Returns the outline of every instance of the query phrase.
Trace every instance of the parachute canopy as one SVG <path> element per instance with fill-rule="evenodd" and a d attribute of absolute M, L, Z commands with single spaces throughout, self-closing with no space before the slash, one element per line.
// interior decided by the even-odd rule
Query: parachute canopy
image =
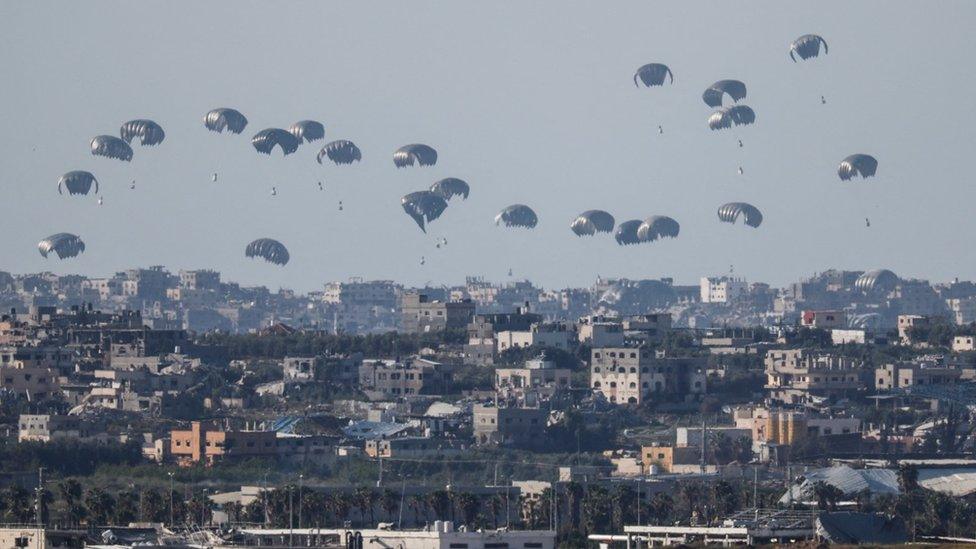
<path fill-rule="evenodd" d="M 401 203 L 404 210 L 426 234 L 426 224 L 438 218 L 444 211 L 448 205 L 444 198 L 430 191 L 416 191 L 408 194 L 401 198 Z"/>
<path fill-rule="evenodd" d="M 308 142 L 323 139 L 325 135 L 325 130 L 324 125 L 319 122 L 311 120 L 303 120 L 295 123 L 289 128 L 289 132 L 300 141 Z"/>
<path fill-rule="evenodd" d="M 730 128 L 733 125 L 749 125 L 755 123 L 756 115 L 752 108 L 745 105 L 737 105 L 729 107 L 724 107 L 712 113 L 707 121 L 710 129 L 714 130 Z"/>
<path fill-rule="evenodd" d="M 128 121 L 121 126 L 120 133 L 121 138 L 127 143 L 131 143 L 134 138 L 139 137 L 141 145 L 148 146 L 158 145 L 165 139 L 165 133 L 160 125 L 152 120 L 140 119 Z"/>
<path fill-rule="evenodd" d="M 629 220 L 623 222 L 618 225 L 614 234 L 614 238 L 619 245 L 630 245 L 642 242 L 637 233 L 639 228 L 643 222 L 640 220 Z"/>
<path fill-rule="evenodd" d="M 790 56 L 793 61 L 797 63 L 796 54 L 803 60 L 819 56 L 820 50 L 820 46 L 823 44 L 824 54 L 828 54 L 828 46 L 825 40 L 821 36 L 813 34 L 807 34 L 799 37 L 790 44 Z"/>
<path fill-rule="evenodd" d="M 897 275 L 888 269 L 869 270 L 857 278 L 854 284 L 855 289 L 864 292 L 891 290 L 899 283 L 899 279 Z"/>
<path fill-rule="evenodd" d="M 740 215 L 744 216 L 744 221 L 746 225 L 756 228 L 762 223 L 763 217 L 759 209 L 750 204 L 742 202 L 733 202 L 722 205 L 718 210 L 718 216 L 720 221 L 734 224 Z"/>
<path fill-rule="evenodd" d="M 95 193 L 98 194 L 98 181 L 92 173 L 85 171 L 71 171 L 59 177 L 58 186 L 58 190 L 59 194 L 63 194 L 63 189 L 66 188 L 70 195 L 81 194 L 88 194 L 93 184 L 95 187 Z"/>
<path fill-rule="evenodd" d="M 529 207 L 521 204 L 515 204 L 507 207 L 500 211 L 495 217 L 495 221 L 496 225 L 503 223 L 508 227 L 534 228 L 538 222 L 537 214 Z"/>
<path fill-rule="evenodd" d="M 210 130 L 216 132 L 221 133 L 226 129 L 236 134 L 242 133 L 248 124 L 247 118 L 240 112 L 231 108 L 218 108 L 210 111 L 205 115 L 204 120 L 205 127 Z"/>
<path fill-rule="evenodd" d="M 702 97 L 705 103 L 711 107 L 722 107 L 724 95 L 728 95 L 734 103 L 746 97 L 746 87 L 743 82 L 736 80 L 721 80 L 714 83 L 705 90 Z"/>
<path fill-rule="evenodd" d="M 320 150 L 317 156 L 318 163 L 322 164 L 323 157 L 326 157 L 337 165 L 350 164 L 354 161 L 361 161 L 361 151 L 352 141 L 344 140 L 336 140 L 328 143 Z"/>
<path fill-rule="evenodd" d="M 615 224 L 615 218 L 609 213 L 602 210 L 588 210 L 583 212 L 575 218 L 570 227 L 574 234 L 578 236 L 587 236 L 596 234 L 598 232 L 605 233 L 609 233 L 613 231 Z"/>
<path fill-rule="evenodd" d="M 437 151 L 428 145 L 420 144 L 408 144 L 396 150 L 393 156 L 393 161 L 397 168 L 409 166 L 413 166 L 415 163 L 420 166 L 430 166 L 436 164 L 437 158 Z"/>
<path fill-rule="evenodd" d="M 92 154 L 96 156 L 101 156 L 126 161 L 131 161 L 133 155 L 133 151 L 129 144 L 117 137 L 109 135 L 99 135 L 92 139 L 90 145 Z"/>
<path fill-rule="evenodd" d="M 667 78 L 673 84 L 673 75 L 669 67 L 663 64 L 655 63 L 649 63 L 638 68 L 634 76 L 634 80 L 635 86 L 639 87 L 641 85 L 637 82 L 643 83 L 645 87 L 658 86 L 662 86 Z"/>
<path fill-rule="evenodd" d="M 290 256 L 286 247 L 280 242 L 276 240 L 268 238 L 260 238 L 249 243 L 245 250 L 245 256 L 249 258 L 261 258 L 268 262 L 276 265 L 283 266 L 290 260 Z"/>
<path fill-rule="evenodd" d="M 667 216 L 652 216 L 645 219 L 636 230 L 637 238 L 643 242 L 651 242 L 663 238 L 676 238 L 680 230 L 680 226 L 678 222 L 672 218 Z"/>
<path fill-rule="evenodd" d="M 64 259 L 74 257 L 85 251 L 85 244 L 78 236 L 70 233 L 57 233 L 46 238 L 40 241 L 38 245 L 39 252 L 43 257 L 47 258 L 49 253 L 53 252 L 57 255 L 59 259 Z"/>
<path fill-rule="evenodd" d="M 878 162 L 874 157 L 866 154 L 855 154 L 849 156 L 842 160 L 838 168 L 838 174 L 841 180 L 849 180 L 857 176 L 864 178 L 874 176 L 877 170 Z"/>
<path fill-rule="evenodd" d="M 252 139 L 252 146 L 259 152 L 265 154 L 270 155 L 275 146 L 279 147 L 285 155 L 293 153 L 297 150 L 300 144 L 300 140 L 287 131 L 277 128 L 269 128 L 261 131 L 254 135 Z"/>
<path fill-rule="evenodd" d="M 458 178 L 449 177 L 437 181 L 430 186 L 430 191 L 444 199 L 449 200 L 455 196 L 460 196 L 464 199 L 468 198 L 470 190 L 469 184 Z"/>

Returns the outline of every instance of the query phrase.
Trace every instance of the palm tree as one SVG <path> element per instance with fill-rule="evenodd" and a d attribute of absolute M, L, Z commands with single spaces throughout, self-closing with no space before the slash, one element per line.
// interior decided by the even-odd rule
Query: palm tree
<path fill-rule="evenodd" d="M 58 483 L 58 491 L 60 498 L 64 505 L 66 517 L 70 525 L 77 525 L 85 516 L 85 509 L 81 502 L 83 491 L 82 485 L 75 479 L 67 479 Z"/>
<path fill-rule="evenodd" d="M 85 505 L 87 509 L 87 515 L 89 518 L 89 524 L 96 525 L 104 525 L 108 524 L 110 515 L 115 506 L 115 499 L 109 494 L 99 487 L 93 487 L 87 491 L 85 498 Z"/>
<path fill-rule="evenodd" d="M 369 519 L 368 526 L 375 526 L 374 515 L 374 508 L 377 500 L 377 496 L 371 488 L 362 487 L 357 489 L 354 495 L 354 499 L 360 511 L 360 515 L 364 522 L 368 514 Z"/>
<path fill-rule="evenodd" d="M 153 488 L 147 488 L 142 491 L 141 498 L 141 503 L 140 518 L 142 521 L 155 522 L 164 522 L 168 517 L 168 502 L 158 490 Z"/>
<path fill-rule="evenodd" d="M 427 500 L 423 494 L 418 493 L 411 496 L 409 505 L 413 513 L 415 521 L 419 523 L 422 511 L 424 518 L 429 524 L 430 519 L 429 514 L 429 508 Z"/>
<path fill-rule="evenodd" d="M 460 512 L 465 524 L 472 526 L 478 513 L 481 503 L 479 498 L 468 492 L 464 492 L 456 493 L 452 492 L 454 503 Z"/>
<path fill-rule="evenodd" d="M 443 520 L 447 519 L 450 512 L 451 503 L 450 496 L 445 490 L 435 490 L 427 494 L 427 499 L 428 505 L 433 511 L 437 520 Z"/>
<path fill-rule="evenodd" d="M 383 490 L 380 496 L 380 506 L 385 516 L 386 520 L 393 521 L 400 506 L 400 495 L 388 488 Z"/>
<path fill-rule="evenodd" d="M 4 515 L 6 520 L 10 522 L 26 523 L 30 521 L 31 512 L 31 501 L 30 494 L 27 490 L 17 486 L 10 486 L 2 493 L 3 506 L 5 511 Z"/>
<path fill-rule="evenodd" d="M 336 520 L 336 526 L 342 526 L 347 517 L 352 506 L 350 496 L 345 493 L 336 491 L 332 493 L 328 503 L 330 509 Z"/>
<path fill-rule="evenodd" d="M 838 502 L 844 495 L 842 491 L 834 485 L 821 481 L 817 481 L 813 486 L 813 493 L 817 500 L 817 505 L 820 510 L 835 510 Z"/>
<path fill-rule="evenodd" d="M 674 503 L 672 498 L 668 493 L 662 492 L 658 492 L 653 495 L 649 505 L 651 516 L 655 519 L 658 524 L 666 524 L 670 522 L 674 507 Z"/>

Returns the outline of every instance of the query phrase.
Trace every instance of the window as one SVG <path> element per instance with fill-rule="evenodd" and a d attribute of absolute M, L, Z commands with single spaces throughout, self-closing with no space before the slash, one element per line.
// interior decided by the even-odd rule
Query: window
<path fill-rule="evenodd" d="M 485 549 L 507 549 L 509 546 L 509 544 L 505 542 L 496 542 L 492 543 L 485 543 L 484 546 Z"/>
<path fill-rule="evenodd" d="M 528 542 L 524 543 L 524 548 L 527 549 L 541 549 L 543 546 L 543 544 L 538 542 Z"/>
<path fill-rule="evenodd" d="M 601 383 L 600 381 L 596 381 L 593 383 L 593 387 L 595 388 L 599 388 L 601 387 Z"/>
<path fill-rule="evenodd" d="M 466 549 L 468 548 L 468 544 L 466 543 L 450 543 L 449 548 L 452 549 Z"/>

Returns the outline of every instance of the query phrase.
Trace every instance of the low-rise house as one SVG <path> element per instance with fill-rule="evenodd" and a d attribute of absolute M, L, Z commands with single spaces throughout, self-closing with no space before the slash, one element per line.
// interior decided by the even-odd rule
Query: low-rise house
<path fill-rule="evenodd" d="M 375 458 L 420 458 L 453 456 L 459 454 L 465 447 L 459 440 L 442 437 L 401 437 L 397 438 L 368 440 L 365 445 L 365 455 Z"/>

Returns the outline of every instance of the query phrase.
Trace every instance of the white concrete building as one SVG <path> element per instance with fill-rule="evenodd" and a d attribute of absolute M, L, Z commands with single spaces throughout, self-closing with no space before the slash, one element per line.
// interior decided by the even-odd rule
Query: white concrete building
<path fill-rule="evenodd" d="M 700 295 L 702 303 L 727 303 L 748 291 L 748 285 L 744 279 L 738 279 L 724 276 L 722 277 L 702 277 L 700 283 Z"/>

